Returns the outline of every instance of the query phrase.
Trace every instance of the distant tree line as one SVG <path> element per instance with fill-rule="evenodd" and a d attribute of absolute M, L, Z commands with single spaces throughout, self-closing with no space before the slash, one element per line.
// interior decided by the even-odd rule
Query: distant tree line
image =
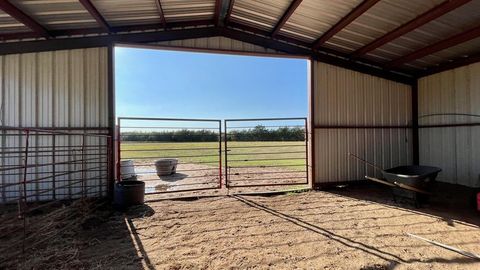
<path fill-rule="evenodd" d="M 305 138 L 305 131 L 303 128 L 295 127 L 282 127 L 275 129 L 268 129 L 261 125 L 259 125 L 252 129 L 236 130 L 232 130 L 228 132 L 227 137 L 227 141 L 303 141 Z"/>
<path fill-rule="evenodd" d="M 156 132 L 127 132 L 121 133 L 121 140 L 124 141 L 161 142 L 213 142 L 218 141 L 218 133 L 211 130 L 185 130 L 177 130 Z M 246 129 L 237 129 L 228 131 L 227 138 L 228 141 L 303 141 L 305 138 L 305 132 L 304 128 L 294 127 L 283 127 L 275 129 L 268 129 L 260 124 L 254 128 Z"/>

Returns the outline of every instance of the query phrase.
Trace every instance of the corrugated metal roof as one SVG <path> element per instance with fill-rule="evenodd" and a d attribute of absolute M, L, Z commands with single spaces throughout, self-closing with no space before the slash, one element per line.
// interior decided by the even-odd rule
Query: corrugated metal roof
<path fill-rule="evenodd" d="M 11 33 L 22 32 L 26 32 L 30 31 L 30 29 L 26 27 L 21 23 L 17 21 L 13 18 L 7 14 L 0 10 L 0 32 L 3 33 Z"/>
<path fill-rule="evenodd" d="M 92 3 L 104 17 L 107 22 L 112 26 L 132 25 L 143 24 L 153 24 L 161 22 L 159 11 L 154 0 L 136 0 L 134 3 L 130 0 L 91 0 Z"/>
<path fill-rule="evenodd" d="M 304 0 L 292 15 L 280 32 L 283 35 L 306 41 L 312 42 L 319 37 L 329 29 L 337 22 L 346 15 L 362 1 L 360 0 L 340 0 L 336 1 L 326 0 Z"/>
<path fill-rule="evenodd" d="M 79 2 L 75 0 L 44 0 L 40 1 L 24 0 L 11 0 L 10 2 L 27 14 L 35 19 L 39 23 L 48 29 L 54 30 L 59 29 L 86 28 L 93 28 L 98 26 L 95 20 Z"/>
<path fill-rule="evenodd" d="M 419 15 L 425 12 L 444 1 L 445 0 L 422 1 L 400 0 L 382 0 L 375 5 L 332 38 L 327 42 L 326 46 L 334 49 L 338 48 L 348 52 L 352 52 L 366 45 L 376 39 L 393 30 L 399 26 L 415 18 Z"/>
<path fill-rule="evenodd" d="M 458 59 L 464 57 L 466 57 L 479 52 L 480 44 L 480 38 L 477 38 L 470 41 L 450 48 L 425 57 L 418 60 L 428 63 L 423 66 L 423 68 L 437 65 L 443 63 Z"/>
<path fill-rule="evenodd" d="M 266 0 L 262 1 L 252 0 L 236 0 L 232 10 L 231 16 L 231 20 L 247 25 L 261 29 L 271 31 L 275 26 L 291 4 L 292 0 Z"/>
<path fill-rule="evenodd" d="M 414 1 L 406 0 L 380 0 L 321 46 L 342 54 L 350 54 L 391 31 L 446 1 L 442 0 Z M 157 5 L 159 1 L 167 23 L 205 21 L 214 19 L 216 0 L 90 0 L 110 26 L 159 25 L 161 21 L 161 12 Z M 480 0 L 472 0 L 462 6 L 360 57 L 381 65 L 395 59 L 476 26 L 480 23 Z M 277 37 L 285 36 L 301 42 L 313 43 L 365 0 L 303 0 L 280 30 Z M 98 24 L 78 0 L 10 0 L 14 5 L 49 30 L 58 30 L 100 28 Z M 272 31 L 294 0 L 234 0 L 229 19 L 239 25 L 244 25 L 254 29 L 258 29 L 259 33 Z M 404 67 L 416 70 L 436 65 L 440 63 L 479 51 L 477 41 L 471 41 L 404 64 Z M 5 13 L 0 12 L 0 34 L 31 32 L 28 28 Z M 230 10 L 227 5 L 220 10 Z M 30 38 L 23 35 L 17 35 L 21 38 Z M 220 1 L 225 4 L 231 1 Z M 17 36 L 6 36 L 13 39 Z"/>
<path fill-rule="evenodd" d="M 444 15 L 441 17 L 428 23 L 377 49 L 370 53 L 372 55 L 380 55 L 389 60 L 392 60 L 417 50 L 474 27 L 478 25 L 480 21 L 480 1 L 473 1 L 465 5 Z M 436 53 L 413 62 L 410 64 L 419 67 L 431 66 L 445 59 L 445 55 L 453 56 L 459 51 L 466 52 L 475 48 L 469 48 L 462 46 L 455 49 L 453 47 L 440 52 Z"/>
<path fill-rule="evenodd" d="M 187 21 L 191 21 L 208 19 L 212 19 L 215 11 L 215 0 L 193 0 L 189 1 L 179 0 L 161 0 L 161 2 L 165 17 L 167 22 Z"/>

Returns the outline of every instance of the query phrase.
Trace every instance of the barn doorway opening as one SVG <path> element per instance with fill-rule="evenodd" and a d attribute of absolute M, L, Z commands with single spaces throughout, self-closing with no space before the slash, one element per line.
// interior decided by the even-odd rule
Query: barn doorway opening
<path fill-rule="evenodd" d="M 146 193 L 151 198 L 162 198 L 166 195 L 170 196 L 191 195 L 284 191 L 294 189 L 305 189 L 311 185 L 309 158 L 310 149 L 309 140 L 308 96 L 310 84 L 309 79 L 309 60 L 304 58 L 287 58 L 271 53 L 248 53 L 229 50 L 207 50 L 149 46 L 121 46 L 115 47 L 115 79 L 117 130 L 117 180 L 133 177 L 146 183 Z"/>

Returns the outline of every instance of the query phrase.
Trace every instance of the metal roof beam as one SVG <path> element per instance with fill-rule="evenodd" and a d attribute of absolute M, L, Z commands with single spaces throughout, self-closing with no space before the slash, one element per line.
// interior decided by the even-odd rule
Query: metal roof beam
<path fill-rule="evenodd" d="M 353 62 L 346 58 L 334 55 L 328 52 L 314 52 L 309 48 L 295 45 L 279 41 L 269 37 L 265 37 L 237 30 L 221 27 L 206 27 L 204 28 L 198 28 L 138 33 L 112 34 L 99 36 L 93 36 L 73 38 L 63 38 L 44 40 L 12 42 L 0 43 L 0 55 L 49 51 L 112 46 L 111 45 L 117 43 L 142 43 L 199 38 L 219 36 L 223 36 L 280 51 L 293 55 L 306 56 L 322 62 L 352 70 L 395 81 L 407 84 L 413 83 L 413 77 L 396 72 L 369 65 L 362 62 Z"/>
<path fill-rule="evenodd" d="M 467 57 L 463 57 L 454 61 L 449 62 L 433 67 L 430 68 L 425 71 L 418 74 L 417 73 L 418 77 L 423 77 L 431 75 L 437 73 L 453 69 L 472 64 L 479 62 L 480 62 L 480 53 L 476 53 L 471 55 Z"/>
<path fill-rule="evenodd" d="M 144 43 L 177 40 L 200 38 L 218 36 L 219 32 L 217 28 L 213 27 L 207 27 L 203 28 L 196 28 L 176 30 L 172 30 L 138 33 L 116 34 L 71 38 L 64 38 L 43 40 L 12 42 L 0 43 L 0 55 L 36 52 L 74 49 L 100 47 L 106 47 L 116 43 Z"/>
<path fill-rule="evenodd" d="M 269 37 L 263 37 L 256 34 L 252 34 L 229 28 L 221 28 L 219 30 L 221 35 L 230 38 L 268 48 L 294 55 L 311 57 L 313 59 L 322 62 L 367 74 L 410 85 L 415 82 L 415 78 L 412 76 L 399 74 L 399 73 L 395 71 L 385 70 L 380 67 L 376 67 L 366 64 L 353 62 L 348 59 L 323 52 L 312 52 L 310 48 L 305 48 L 279 41 Z"/>
<path fill-rule="evenodd" d="M 85 29 L 72 29 L 54 30 L 48 31 L 52 38 L 59 37 L 66 37 L 76 35 L 104 34 L 107 32 L 102 28 L 87 28 Z M 132 31 L 148 31 L 162 29 L 164 27 L 160 24 L 146 24 L 144 25 L 133 25 L 125 26 L 111 27 L 111 33 L 127 32 Z M 13 40 L 18 39 L 37 38 L 41 36 L 36 33 L 32 32 L 21 32 L 17 33 L 12 33 L 0 34 L 0 40 Z M 173 28 L 174 27 L 204 26 L 214 25 L 213 20 L 195 20 L 197 21 L 173 22 L 169 23 L 168 26 Z"/>
<path fill-rule="evenodd" d="M 447 0 L 441 4 L 429 10 L 421 15 L 406 23 L 400 26 L 356 51 L 352 55 L 352 57 L 358 57 L 376 49 L 413 30 L 431 21 L 436 19 L 445 14 L 457 8 L 458 8 L 471 1 L 472 0 Z"/>
<path fill-rule="evenodd" d="M 46 37 L 50 37 L 50 34 L 46 28 L 45 28 L 34 20 L 28 15 L 26 14 L 21 10 L 6 0 L 1 0 L 0 3 L 0 9 L 2 10 L 9 15 L 29 28 L 38 35 L 41 36 Z"/>
<path fill-rule="evenodd" d="M 234 5 L 235 5 L 235 0 L 229 0 L 229 3 L 227 11 L 225 16 L 224 23 L 226 25 L 230 23 L 230 19 Z"/>
<path fill-rule="evenodd" d="M 408 63 L 426 56 L 437 52 L 460 44 L 466 42 L 475 38 L 480 37 L 480 25 L 471 29 L 443 40 L 423 48 L 401 57 L 387 63 L 386 67 L 396 67 L 406 63 Z"/>
<path fill-rule="evenodd" d="M 302 2 L 304 0 L 294 0 L 290 5 L 281 18 L 275 26 L 271 34 L 272 37 L 274 37 L 278 34 L 281 29 L 289 19 L 294 12 L 297 8 Z"/>
<path fill-rule="evenodd" d="M 230 7 L 232 0 L 217 0 L 216 3 L 215 8 L 216 6 L 214 18 L 215 24 L 217 26 L 224 26 L 225 24 L 225 20 L 227 16 L 229 11 L 230 11 Z"/>
<path fill-rule="evenodd" d="M 166 19 L 164 15 L 163 6 L 162 8 L 161 0 L 157 0 L 155 1 L 158 11 L 159 15 L 161 22 L 161 23 L 163 26 L 163 28 L 166 28 L 167 24 Z"/>
<path fill-rule="evenodd" d="M 216 0 L 215 2 L 214 13 L 214 17 L 215 25 L 218 25 L 220 20 L 220 15 L 222 7 L 223 1 L 224 0 Z"/>
<path fill-rule="evenodd" d="M 389 69 L 384 67 L 380 64 L 375 62 L 363 59 L 359 60 L 351 59 L 349 55 L 344 53 L 339 52 L 332 49 L 326 48 L 321 48 L 316 51 L 324 55 L 330 55 L 338 59 L 347 60 L 352 63 L 357 64 L 362 66 L 366 66 L 375 67 L 379 69 L 384 69 L 388 73 L 407 74 L 411 76 L 415 75 L 411 71 L 407 71 L 399 69 Z M 230 22 L 228 26 L 238 29 L 267 37 L 270 36 L 268 31 L 262 30 L 246 25 L 241 24 L 236 22 Z M 311 50 L 309 43 L 285 36 L 279 34 L 275 38 L 275 40 L 279 40 L 287 42 L 294 45 L 304 47 L 304 49 L 308 49 Z"/>
<path fill-rule="evenodd" d="M 111 33 L 111 29 L 109 25 L 102 15 L 100 13 L 91 2 L 90 0 L 79 0 L 79 1 L 102 28 L 106 31 Z"/>
<path fill-rule="evenodd" d="M 356 19 L 367 11 L 378 2 L 381 0 L 365 0 L 356 7 L 326 32 L 312 44 L 312 49 L 317 49 L 335 35 Z"/>

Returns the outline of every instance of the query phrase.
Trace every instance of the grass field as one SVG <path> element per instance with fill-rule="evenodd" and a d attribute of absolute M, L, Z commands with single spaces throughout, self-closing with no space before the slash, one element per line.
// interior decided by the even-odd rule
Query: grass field
<path fill-rule="evenodd" d="M 280 141 L 272 142 L 228 142 L 228 163 L 230 167 L 247 166 L 287 166 L 293 170 L 305 170 L 306 156 L 305 142 L 301 141 L 294 141 L 290 142 Z M 179 143 L 173 142 L 155 143 L 122 142 L 121 149 L 121 159 L 148 160 L 163 158 L 178 158 L 181 163 L 195 163 L 216 166 L 218 166 L 219 158 L 218 152 L 219 142 L 195 142 Z M 224 146 L 222 143 L 222 151 L 224 151 Z"/>

